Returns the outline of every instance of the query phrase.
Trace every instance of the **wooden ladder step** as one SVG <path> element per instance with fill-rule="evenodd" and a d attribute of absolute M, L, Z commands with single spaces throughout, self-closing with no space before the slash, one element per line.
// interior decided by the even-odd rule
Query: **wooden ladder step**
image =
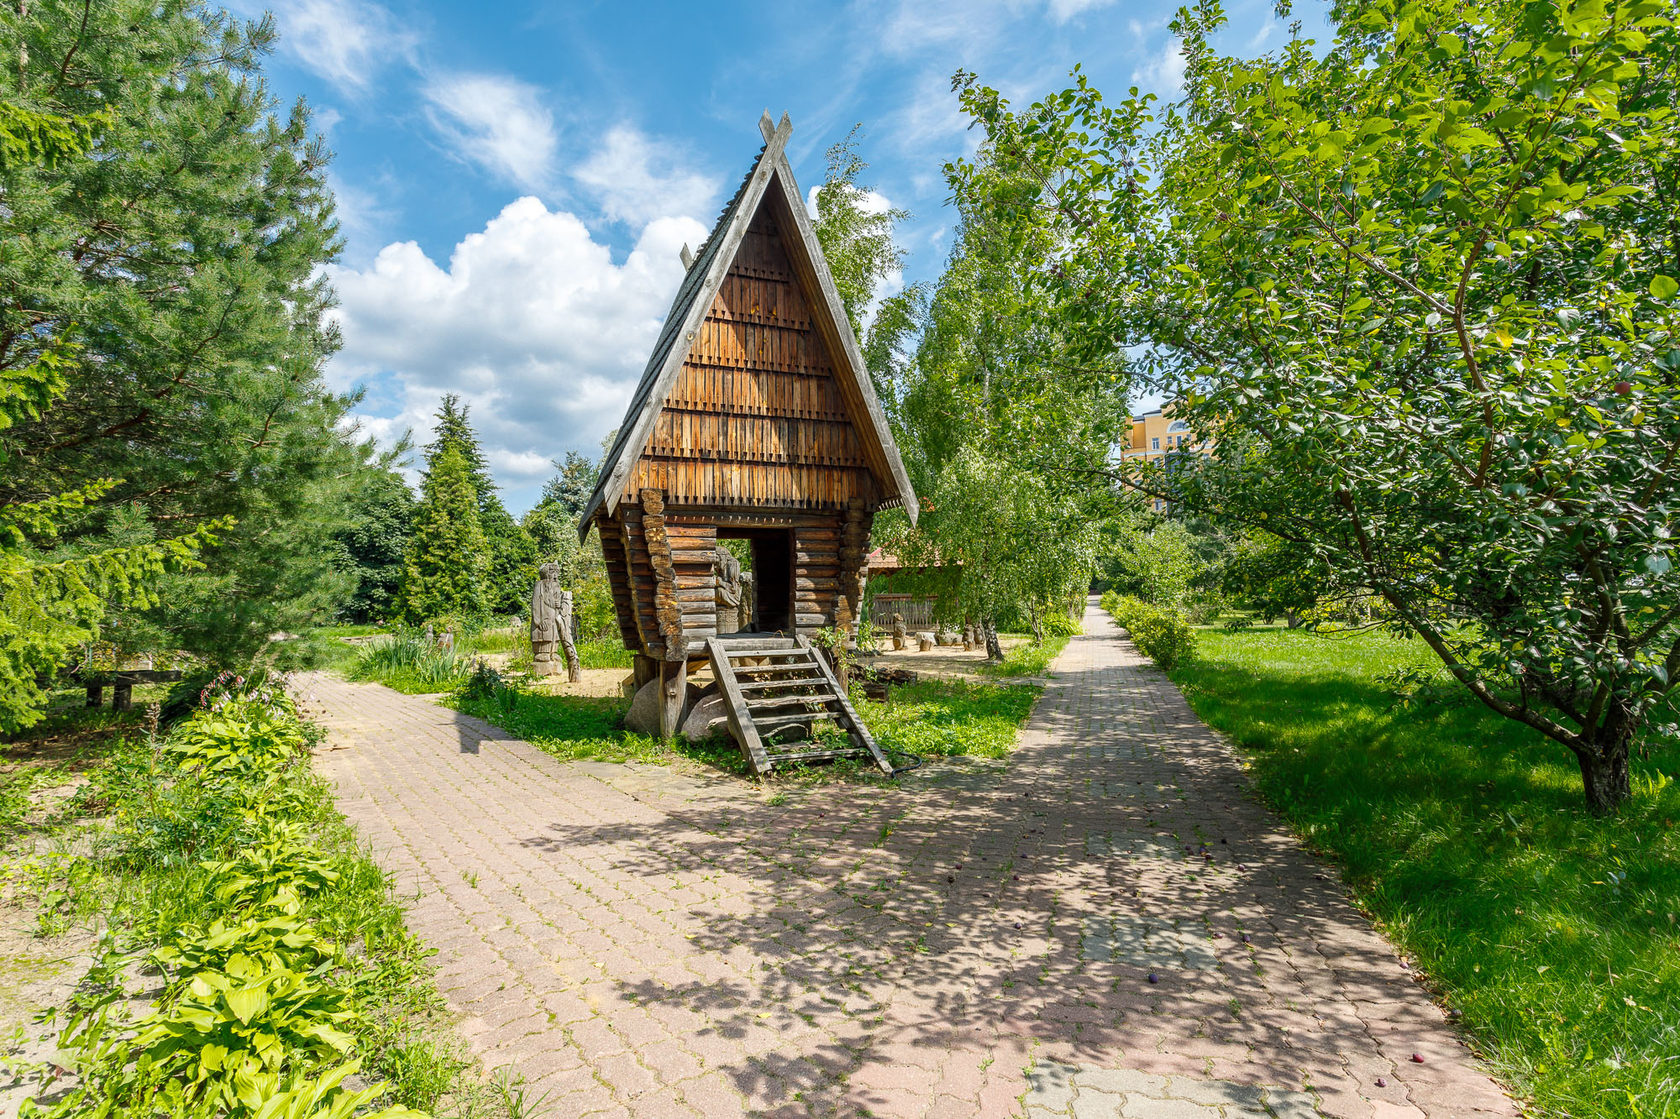
<path fill-rule="evenodd" d="M 776 762 L 867 755 L 885 773 L 892 776 L 894 768 L 863 725 L 830 668 L 803 634 L 789 639 L 729 639 L 718 636 L 708 637 L 706 644 L 732 733 L 756 775 L 770 773 Z M 805 749 L 767 749 L 764 736 L 821 721 L 835 723 L 848 736 L 845 746 L 815 746 Z M 748 659 L 768 659 L 774 663 L 752 665 L 736 663 Z"/>
<path fill-rule="evenodd" d="M 732 666 L 733 672 L 738 675 L 751 674 L 765 674 L 799 672 L 808 673 L 817 667 L 809 661 L 803 662 L 790 662 L 774 665 L 742 666 Z"/>
<path fill-rule="evenodd" d="M 833 712 L 823 711 L 815 711 L 778 715 L 769 715 L 751 719 L 759 730 L 768 730 L 776 727 L 825 720 L 833 720 L 835 716 Z"/>
<path fill-rule="evenodd" d="M 799 751 L 772 752 L 768 755 L 773 762 L 819 760 L 841 757 L 857 756 L 860 752 L 848 743 L 847 747 Z"/>
<path fill-rule="evenodd" d="M 759 681 L 747 681 L 739 683 L 739 688 L 743 693 L 800 686 L 825 685 L 826 681 L 823 677 L 814 675 L 809 677 L 787 678 Z"/>
<path fill-rule="evenodd" d="M 776 707 L 785 707 L 796 704 L 826 704 L 835 702 L 839 698 L 831 694 L 776 696 L 754 698 L 747 701 L 748 708 L 756 714 L 757 711 Z"/>

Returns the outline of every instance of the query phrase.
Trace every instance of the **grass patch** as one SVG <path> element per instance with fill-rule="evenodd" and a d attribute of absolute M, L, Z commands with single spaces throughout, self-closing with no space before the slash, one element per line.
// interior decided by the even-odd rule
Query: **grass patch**
<path fill-rule="evenodd" d="M 1635 799 L 1614 820 L 1593 819 L 1584 809 L 1578 769 L 1562 747 L 1488 711 L 1451 687 L 1431 688 L 1402 704 L 1383 676 L 1437 665 L 1423 644 L 1375 634 L 1329 637 L 1271 627 L 1237 632 L 1201 631 L 1198 658 L 1171 673 L 1199 715 L 1245 748 L 1260 792 L 1319 850 L 1339 862 L 1360 902 L 1417 961 L 1505 1076 L 1546 1115 L 1624 1119 L 1680 1115 L 1680 783 L 1680 747 L 1656 742 L 1634 763 Z"/>
<path fill-rule="evenodd" d="M 639 761 L 665 764 L 681 756 L 736 773 L 745 773 L 744 762 L 732 741 L 691 745 L 679 739 L 668 745 L 657 738 L 626 731 L 621 724 L 630 702 L 621 698 L 539 694 L 503 686 L 494 696 L 481 698 L 453 695 L 443 702 L 454 709 L 482 719 L 562 760 L 586 759 L 613 762 Z"/>
<path fill-rule="evenodd" d="M 747 774 L 745 762 L 732 739 L 720 736 L 703 743 L 661 742 L 656 738 L 627 731 L 621 725 L 629 704 L 625 699 L 536 694 L 504 686 L 483 697 L 454 694 L 444 702 L 454 709 L 482 719 L 560 759 L 667 763 L 680 758 L 738 775 Z M 852 696 L 860 716 L 883 747 L 927 757 L 966 756 L 997 759 L 1006 755 L 1041 690 L 1032 686 L 931 680 L 890 688 L 888 701 L 878 702 Z M 778 775 L 827 780 L 880 777 L 871 761 L 841 760 L 777 770 Z"/>
<path fill-rule="evenodd" d="M 441 649 L 418 632 L 409 629 L 360 647 L 345 673 L 350 679 L 377 682 L 405 694 L 427 694 L 451 691 L 465 680 L 471 668 L 474 654 Z"/>
<path fill-rule="evenodd" d="M 318 636 L 335 638 L 346 637 L 357 637 L 388 633 L 388 628 L 372 624 L 344 624 L 342 625 L 322 626 L 314 628 L 311 633 Z"/>
<path fill-rule="evenodd" d="M 581 667 L 595 669 L 618 668 L 630 669 L 633 663 L 633 653 L 623 647 L 620 641 L 612 638 L 596 641 L 586 641 L 578 643 L 576 647 Z"/>
<path fill-rule="evenodd" d="M 1069 641 L 1069 636 L 1052 634 L 1046 636 L 1042 644 L 1034 645 L 1029 641 L 1012 647 L 1006 651 L 1005 659 L 998 663 L 983 663 L 978 670 L 984 674 L 1004 677 L 1039 676 L 1044 674 L 1055 657 L 1061 653 Z"/>
<path fill-rule="evenodd" d="M 859 714 L 878 742 L 884 747 L 928 757 L 968 756 L 999 759 L 1008 753 L 1042 689 L 1035 686 L 928 680 L 890 688 L 887 701 L 875 701 L 853 697 Z"/>

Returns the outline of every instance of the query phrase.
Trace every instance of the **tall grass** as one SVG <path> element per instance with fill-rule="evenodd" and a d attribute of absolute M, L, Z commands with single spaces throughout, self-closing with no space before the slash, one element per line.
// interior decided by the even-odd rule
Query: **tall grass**
<path fill-rule="evenodd" d="M 419 632 L 405 630 L 370 643 L 360 650 L 348 673 L 352 679 L 376 681 L 408 694 L 420 694 L 447 691 L 458 685 L 470 672 L 473 657 L 470 653 L 441 649 Z"/>

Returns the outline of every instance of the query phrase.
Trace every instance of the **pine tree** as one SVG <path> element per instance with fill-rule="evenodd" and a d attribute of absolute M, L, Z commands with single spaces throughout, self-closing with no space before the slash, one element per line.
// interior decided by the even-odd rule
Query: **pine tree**
<path fill-rule="evenodd" d="M 599 472 L 599 464 L 579 452 L 569 450 L 562 461 L 553 462 L 558 473 L 545 483 L 538 505 L 552 508 L 558 515 L 570 518 L 575 523 L 581 515 L 593 492 Z"/>
<path fill-rule="evenodd" d="M 481 512 L 490 503 L 500 504 L 487 462 L 470 421 L 470 405 L 463 405 L 458 394 L 451 393 L 443 396 L 438 410 L 435 414 L 433 440 L 424 447 L 428 461 L 434 460 L 444 447 L 451 444 L 456 446 L 464 459 L 470 480 L 476 491 Z"/>
<path fill-rule="evenodd" d="M 280 106 L 266 89 L 259 64 L 276 40 L 272 19 L 244 22 L 193 0 L 32 0 L 0 17 L 0 120 L 23 137 L 0 146 L 0 398 L 55 353 L 67 361 L 49 406 L 23 410 L 0 436 L 0 507 L 23 508 L 82 494 L 82 513 L 59 517 L 53 556 L 71 559 L 132 547 L 192 545 L 214 526 L 221 545 L 204 551 L 200 569 L 155 583 L 161 602 L 103 596 L 101 635 L 131 648 L 180 648 L 230 666 L 262 652 L 273 633 L 327 620 L 350 583 L 333 570 L 331 539 L 371 454 L 341 422 L 354 402 L 326 389 L 321 365 L 337 345 L 322 268 L 340 245 L 324 168 L 330 155 L 311 130 L 307 105 Z M 57 162 L 21 156 L 32 145 Z M 43 113 L 68 123 L 42 130 Z"/>
<path fill-rule="evenodd" d="M 55 543 L 64 531 L 117 483 L 101 479 L 29 501 L 0 497 L 0 733 L 10 733 L 40 720 L 47 687 L 76 645 L 94 636 L 110 605 L 147 605 L 156 600 L 156 584 L 170 570 L 193 566 L 219 524 L 204 524 L 184 536 L 162 541 L 146 540 L 66 555 Z M 22 104 L 18 90 L 0 83 L 0 172 L 8 176 L 38 172 L 83 159 L 110 120 L 104 111 L 77 116 L 55 102 L 45 107 Z M 79 368 L 74 343 L 46 337 L 26 358 L 10 364 L 0 362 L 0 432 L 37 420 L 59 402 Z M 0 466 L 13 469 L 10 437 L 0 437 Z"/>
<path fill-rule="evenodd" d="M 499 614 L 521 613 L 526 610 L 538 562 L 538 548 L 528 532 L 507 511 L 498 494 L 476 434 L 470 423 L 470 406 L 462 405 L 457 394 L 444 395 L 435 419 L 433 441 L 427 445 L 428 456 L 435 457 L 446 445 L 458 448 L 477 496 L 480 524 L 488 546 L 485 588 L 485 608 Z"/>
<path fill-rule="evenodd" d="M 467 619 L 481 617 L 486 613 L 485 582 L 488 547 L 479 519 L 478 500 L 467 459 L 456 443 L 446 440 L 429 462 L 404 563 L 403 583 L 398 600 L 399 614 L 412 625 L 447 617 Z"/>

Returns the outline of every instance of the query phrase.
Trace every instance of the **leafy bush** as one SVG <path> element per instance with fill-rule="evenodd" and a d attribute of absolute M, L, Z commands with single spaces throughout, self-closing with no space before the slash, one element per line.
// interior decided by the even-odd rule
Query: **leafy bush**
<path fill-rule="evenodd" d="M 384 1084 L 352 1091 L 341 1084 L 357 1068 L 365 1033 L 388 1038 L 390 1026 L 363 1022 L 382 984 L 418 982 L 418 947 L 391 942 L 390 925 L 400 933 L 400 914 L 386 898 L 384 880 L 341 830 L 322 829 L 332 815 L 324 787 L 307 773 L 305 747 L 311 737 L 283 695 L 243 689 L 243 681 L 224 681 L 234 688 L 217 691 L 164 741 L 127 751 L 92 796 L 115 808 L 113 834 L 101 845 L 141 880 L 139 912 L 112 918 L 94 966 L 73 997 L 58 1045 L 73 1057 L 80 1079 L 52 1106 L 28 1105 L 40 1117 L 143 1115 L 240 1119 L 343 1119 L 394 1089 Z M 162 992 L 137 1014 L 124 982 L 147 965 L 163 974 Z M 375 1114 L 389 1119 L 419 1114 L 393 1106 Z M 361 952 L 348 951 L 349 938 L 362 940 Z"/>
<path fill-rule="evenodd" d="M 1120 625 L 1126 629 L 1137 647 L 1163 669 L 1170 670 L 1195 656 L 1196 632 L 1184 614 L 1176 608 L 1156 606 L 1134 598 L 1115 595 L 1113 604 L 1109 611 Z M 1109 595 L 1104 595 L 1106 607 Z"/>
<path fill-rule="evenodd" d="M 1081 621 L 1059 610 L 1050 610 L 1042 620 L 1042 629 L 1047 638 L 1061 637 L 1066 639 L 1083 633 Z"/>
<path fill-rule="evenodd" d="M 220 773 L 238 769 L 265 769 L 285 762 L 303 750 L 308 740 L 296 719 L 277 717 L 269 709 L 241 702 L 227 704 L 217 710 L 200 712 L 179 726 L 171 736 L 168 747 L 182 771 Z"/>

